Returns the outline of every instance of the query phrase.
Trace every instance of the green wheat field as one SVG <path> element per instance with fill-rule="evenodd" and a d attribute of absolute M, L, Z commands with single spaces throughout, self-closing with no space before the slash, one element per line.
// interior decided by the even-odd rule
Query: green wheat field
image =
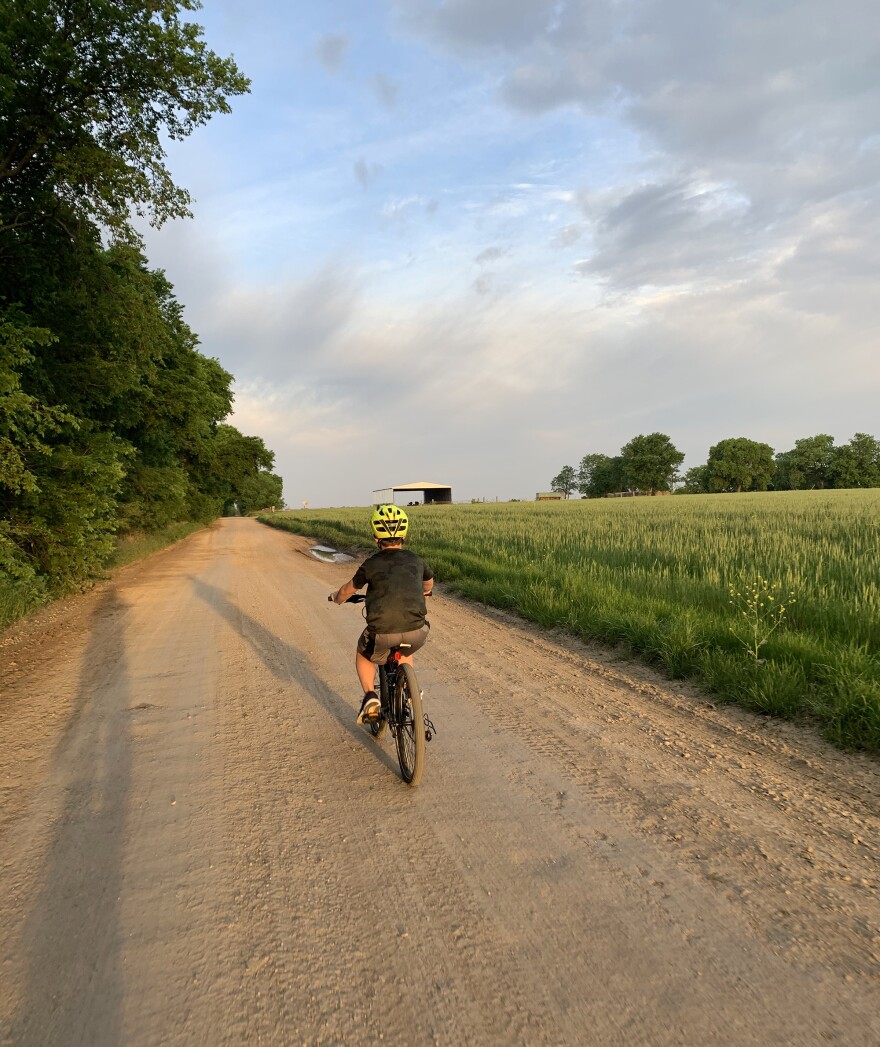
<path fill-rule="evenodd" d="M 840 745 L 880 752 L 880 490 L 792 492 L 413 507 L 409 544 L 431 564 L 439 581 L 463 596 L 515 612 L 533 622 L 626 648 L 662 667 L 670 676 L 695 678 L 717 696 L 761 713 L 816 720 L 828 737 Z M 349 548 L 369 548 L 369 507 L 271 513 L 259 518 L 266 523 Z M 783 619 L 760 647 L 758 660 L 748 649 L 751 622 L 729 590 L 747 594 L 774 590 L 762 613 L 785 607 Z"/>

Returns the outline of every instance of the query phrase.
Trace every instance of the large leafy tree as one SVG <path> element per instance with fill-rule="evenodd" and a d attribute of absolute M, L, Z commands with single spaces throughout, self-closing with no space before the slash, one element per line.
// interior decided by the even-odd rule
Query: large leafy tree
<path fill-rule="evenodd" d="M 802 473 L 794 461 L 794 450 L 778 452 L 775 457 L 775 467 L 772 485 L 775 490 L 799 490 L 804 486 Z"/>
<path fill-rule="evenodd" d="M 621 459 L 617 457 L 612 457 L 599 453 L 585 455 L 581 460 L 577 474 L 577 488 L 583 496 L 591 498 L 603 497 L 615 491 L 620 490 L 623 485 L 621 469 Z"/>
<path fill-rule="evenodd" d="M 230 498 L 249 508 L 281 503 L 281 480 L 269 471 L 275 458 L 258 437 L 247 437 L 220 423 L 232 408 L 231 375 L 216 362 L 201 355 L 164 274 L 149 270 L 140 252 L 124 245 L 92 250 L 80 247 L 82 256 L 63 265 L 64 280 L 45 283 L 31 304 L 37 315 L 56 316 L 57 335 L 26 324 L 20 310 L 10 309 L 0 321 L 0 570 L 28 585 L 37 574 L 58 581 L 75 581 L 96 570 L 112 549 L 115 533 L 127 530 L 153 530 L 178 520 L 215 518 Z"/>
<path fill-rule="evenodd" d="M 22 555 L 21 542 L 32 542 L 33 536 L 28 520 L 15 520 L 14 509 L 40 489 L 40 468 L 51 451 L 47 440 L 74 421 L 69 414 L 56 408 L 50 408 L 22 389 L 20 369 L 33 359 L 33 349 L 52 342 L 51 332 L 30 326 L 13 310 L 0 310 L 0 578 L 7 577 L 7 603 L 11 585 L 25 600 L 38 598 L 46 589 L 28 557 Z"/>
<path fill-rule="evenodd" d="M 215 479 L 215 488 L 227 512 L 235 505 L 239 512 L 246 513 L 253 510 L 281 504 L 281 479 L 270 472 L 274 464 L 274 453 L 267 448 L 261 438 L 243 435 L 233 426 L 224 424 L 218 426 L 213 467 Z"/>
<path fill-rule="evenodd" d="M 822 489 L 832 485 L 832 469 L 835 455 L 834 438 L 828 434 L 819 434 L 814 436 L 796 440 L 794 448 L 777 456 L 777 465 L 779 469 L 779 482 L 777 486 L 793 489 Z"/>
<path fill-rule="evenodd" d="M 568 465 L 562 468 L 560 472 L 551 481 L 551 490 L 562 493 L 567 500 L 572 492 L 577 486 L 577 474 L 572 466 Z"/>
<path fill-rule="evenodd" d="M 221 58 L 205 46 L 199 26 L 182 16 L 201 7 L 199 0 L 0 0 L 0 231 L 20 228 L 49 217 L 69 228 L 71 222 L 91 219 L 121 238 L 136 239 L 130 220 L 132 210 L 157 222 L 189 214 L 189 193 L 175 184 L 165 164 L 164 138 L 183 139 L 215 113 L 229 111 L 228 98 L 248 90 L 248 82 L 230 58 Z"/>
<path fill-rule="evenodd" d="M 741 437 L 722 440 L 710 448 L 708 462 L 708 486 L 710 491 L 765 491 L 774 477 L 774 449 L 767 444 Z"/>
<path fill-rule="evenodd" d="M 56 439 L 37 462 L 38 489 L 25 492 L 13 501 L 4 524 L 7 536 L 24 556 L 25 562 L 52 580 L 77 581 L 95 572 L 112 551 L 117 525 L 119 496 L 132 448 L 117 436 L 87 419 L 79 419 Z"/>
<path fill-rule="evenodd" d="M 231 460 L 221 421 L 231 411 L 231 377 L 215 360 L 204 358 L 163 273 L 150 271 L 131 221 L 139 213 L 156 223 L 188 213 L 189 194 L 174 183 L 166 167 L 163 142 L 184 137 L 213 114 L 229 110 L 228 98 L 248 88 L 231 59 L 222 59 L 206 48 L 199 27 L 185 17 L 200 6 L 196 0 L 0 0 L 0 597 L 23 592 L 26 601 L 59 585 L 79 581 L 103 564 L 120 530 L 152 530 L 176 520 L 218 516 L 228 491 L 247 489 L 252 500 L 280 504 L 280 480 L 268 472 L 272 457 L 259 440 L 249 459 Z"/>
<path fill-rule="evenodd" d="M 231 375 L 214 360 L 206 358 L 197 351 L 198 340 L 184 321 L 180 307 L 163 272 L 148 271 L 142 257 L 124 248 L 119 275 L 133 311 L 140 306 L 139 322 L 132 333 L 139 339 L 138 331 L 155 331 L 149 343 L 152 351 L 141 380 L 123 404 L 117 404 L 116 428 L 136 449 L 136 456 L 129 466 L 121 497 L 122 526 L 137 528 L 159 527 L 174 520 L 208 517 L 220 510 L 211 492 L 217 455 L 216 440 L 218 425 L 232 408 Z"/>
<path fill-rule="evenodd" d="M 710 473 L 708 463 L 690 468 L 686 471 L 681 479 L 681 485 L 676 488 L 676 494 L 700 494 L 709 492 Z"/>
<path fill-rule="evenodd" d="M 47 439 L 74 420 L 66 411 L 48 406 L 22 389 L 21 369 L 34 359 L 33 348 L 52 344 L 53 338 L 48 330 L 30 326 L 22 321 L 15 309 L 0 313 L 0 509 L 8 510 L 6 499 L 25 491 L 38 490 L 34 459 L 48 451 Z"/>
<path fill-rule="evenodd" d="M 668 435 L 656 432 L 650 434 L 636 436 L 621 449 L 621 459 L 622 471 L 630 486 L 650 494 L 660 491 L 668 491 L 675 481 L 678 468 L 684 460 L 684 454 L 676 449 Z"/>
<path fill-rule="evenodd" d="M 835 488 L 857 488 L 880 487 L 880 441 L 865 433 L 856 433 L 850 442 L 835 448 L 829 472 L 829 477 Z"/>

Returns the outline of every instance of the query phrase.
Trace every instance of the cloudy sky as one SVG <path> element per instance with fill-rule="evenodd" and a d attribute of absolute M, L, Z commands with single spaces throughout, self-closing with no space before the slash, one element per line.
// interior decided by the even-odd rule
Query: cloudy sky
<path fill-rule="evenodd" d="M 827 431 L 842 443 L 858 430 L 880 435 L 880 24 L 875 0 L 321 0 L 208 0 L 197 16 L 214 51 L 232 55 L 253 82 L 251 94 L 169 153 L 173 174 L 195 195 L 195 219 L 148 233 L 150 262 L 166 270 L 206 351 L 236 375 L 235 425 L 272 447 L 290 505 L 366 505 L 374 488 L 421 479 L 451 484 L 455 499 L 533 497 L 562 467 L 593 451 L 614 454 L 633 435 L 663 430 L 696 466 L 723 437 L 747 436 L 786 450 L 799 437 Z"/>

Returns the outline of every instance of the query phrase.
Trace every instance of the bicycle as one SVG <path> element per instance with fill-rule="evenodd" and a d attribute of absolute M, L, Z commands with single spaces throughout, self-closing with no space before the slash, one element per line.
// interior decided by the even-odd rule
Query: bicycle
<path fill-rule="evenodd" d="M 402 778 L 408 784 L 415 787 L 423 775 L 427 742 L 436 734 L 436 729 L 424 710 L 421 692 L 413 666 L 399 661 L 411 645 L 402 644 L 391 649 L 385 663 L 378 665 L 379 693 L 381 708 L 378 718 L 368 723 L 372 737 L 381 738 L 389 726 L 395 741 Z M 363 594 L 354 594 L 346 603 L 362 603 L 366 599 Z"/>

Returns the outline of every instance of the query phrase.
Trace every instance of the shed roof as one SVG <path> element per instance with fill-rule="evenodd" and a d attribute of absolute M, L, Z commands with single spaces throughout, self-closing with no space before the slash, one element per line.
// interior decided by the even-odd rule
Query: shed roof
<path fill-rule="evenodd" d="M 451 485 L 423 481 L 414 483 L 390 485 L 386 488 L 379 488 L 375 490 L 388 490 L 403 491 L 410 490 L 414 491 L 433 490 L 444 490 L 451 489 Z"/>

